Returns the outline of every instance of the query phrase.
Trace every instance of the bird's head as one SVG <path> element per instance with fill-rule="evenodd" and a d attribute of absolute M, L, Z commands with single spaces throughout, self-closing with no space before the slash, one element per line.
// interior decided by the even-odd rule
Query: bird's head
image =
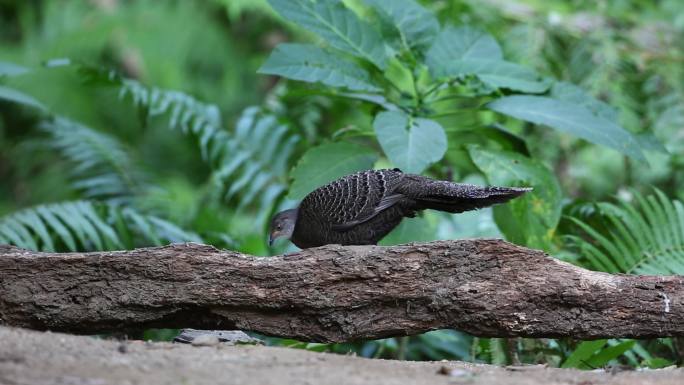
<path fill-rule="evenodd" d="M 272 245 L 275 239 L 282 238 L 290 239 L 294 231 L 298 213 L 298 208 L 285 210 L 276 214 L 271 221 L 269 237 L 269 245 Z"/>

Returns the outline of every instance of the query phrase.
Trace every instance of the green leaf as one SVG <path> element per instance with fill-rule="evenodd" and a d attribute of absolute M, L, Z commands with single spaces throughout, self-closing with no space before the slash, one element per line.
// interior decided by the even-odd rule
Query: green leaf
<path fill-rule="evenodd" d="M 185 231 L 167 221 L 152 216 L 140 214 L 130 207 L 122 208 L 118 205 L 106 204 L 90 201 L 72 201 L 66 202 L 28 207 L 0 218 L 0 239 L 18 246 L 35 250 L 67 251 L 88 250 L 107 250 L 138 246 L 156 245 L 172 242 L 182 242 L 187 241 L 202 242 L 201 238 L 194 233 Z M 128 238 L 130 233 L 135 234 L 141 243 L 128 242 L 126 247 L 120 240 Z"/>
<path fill-rule="evenodd" d="M 0 61 L 0 77 L 5 76 L 16 76 L 24 74 L 30 71 L 29 69 L 9 62 Z"/>
<path fill-rule="evenodd" d="M 300 137 L 292 134 L 287 126 L 279 123 L 277 116 L 258 107 L 249 107 L 245 109 L 238 120 L 234 130 L 224 130 L 219 108 L 215 105 L 202 102 L 189 95 L 176 91 L 147 88 L 138 82 L 130 80 L 118 80 L 121 97 L 130 96 L 146 117 L 165 115 L 170 128 L 196 138 L 203 159 L 210 167 L 212 171 L 211 180 L 212 194 L 222 194 L 226 200 L 235 198 L 240 200 L 238 207 L 241 208 L 258 201 L 261 213 L 267 213 L 280 194 L 286 189 L 284 181 L 289 169 L 289 160 Z M 267 217 L 263 215 L 255 220 L 262 220 Z"/>
<path fill-rule="evenodd" d="M 644 365 L 651 369 L 658 369 L 673 365 L 676 364 L 672 361 L 668 360 L 664 358 L 657 357 L 655 358 L 647 359 L 642 362 L 642 365 Z"/>
<path fill-rule="evenodd" d="M 382 149 L 394 165 L 409 173 L 420 173 L 431 164 L 441 160 L 447 150 L 447 139 L 443 128 L 436 122 L 430 119 L 414 118 L 397 111 L 386 111 L 378 114 L 372 122 Z"/>
<path fill-rule="evenodd" d="M 608 347 L 602 349 L 596 353 L 587 360 L 584 361 L 586 365 L 594 368 L 598 368 L 602 367 L 606 365 L 611 361 L 619 357 L 635 345 L 636 341 L 632 340 L 624 341 Z"/>
<path fill-rule="evenodd" d="M 475 146 L 469 146 L 468 151 L 473 162 L 487 178 L 490 184 L 502 186 L 516 186 L 533 187 L 534 190 L 504 205 L 494 206 L 494 216 L 497 224 L 508 240 L 523 245 L 549 250 L 553 248 L 552 241 L 555 229 L 561 216 L 561 207 L 562 193 L 557 179 L 553 173 L 538 161 L 513 152 L 488 150 Z"/>
<path fill-rule="evenodd" d="M 504 88 L 529 93 L 541 93 L 546 91 L 549 87 L 549 83 L 541 80 L 537 74 L 532 70 L 514 63 L 503 61 L 480 59 L 465 59 L 463 60 L 455 60 L 433 66 L 433 71 L 436 77 L 460 78 L 467 75 L 475 75 L 484 83 L 493 87 L 500 88 Z"/>
<path fill-rule="evenodd" d="M 606 344 L 607 340 L 603 339 L 604 340 L 585 341 L 579 344 L 577 347 L 561 366 L 563 368 L 575 368 L 588 367 L 582 361 L 586 362 L 597 351 L 602 348 Z"/>
<path fill-rule="evenodd" d="M 415 218 L 406 218 L 393 230 L 385 237 L 381 240 L 379 244 L 388 246 L 393 245 L 403 244 L 411 242 L 426 242 L 435 240 L 436 228 L 429 221 L 422 217 L 417 217 Z"/>
<path fill-rule="evenodd" d="M 321 0 L 314 2 L 307 0 L 269 0 L 270 4 L 281 16 L 318 35 L 328 42 L 331 46 L 355 56 L 365 59 L 374 64 L 381 69 L 386 69 L 386 57 L 385 48 L 379 33 L 373 26 L 361 20 L 339 0 Z"/>
<path fill-rule="evenodd" d="M 353 63 L 316 46 L 307 44 L 289 44 L 285 43 L 277 46 L 258 72 L 265 74 L 277 75 L 292 79 L 309 82 L 320 82 L 326 85 L 336 87 L 345 87 L 351 90 L 362 91 L 377 91 L 381 89 L 373 84 L 367 71 Z"/>
<path fill-rule="evenodd" d="M 83 192 L 86 197 L 95 199 L 117 201 L 121 202 L 131 198 L 134 194 L 141 191 L 144 185 L 142 174 L 135 166 L 126 147 L 115 137 L 62 117 L 58 117 L 49 121 L 45 121 L 40 124 L 40 129 L 49 135 L 49 139 L 46 143 L 48 148 L 56 151 L 70 163 L 70 176 L 72 180 L 73 187 Z"/>
<path fill-rule="evenodd" d="M 585 107 L 591 111 L 596 115 L 616 123 L 618 122 L 618 113 L 616 109 L 609 105 L 595 98 L 583 89 L 573 84 L 566 82 L 557 82 L 552 85 L 550 96 L 553 98 Z"/>
<path fill-rule="evenodd" d="M 573 84 L 566 82 L 557 82 L 552 85 L 550 96 L 553 98 L 582 106 L 586 108 L 596 115 L 602 117 L 619 125 L 619 120 L 618 111 L 613 107 L 602 101 L 597 99 L 581 88 Z M 668 152 L 664 145 L 658 140 L 652 132 L 646 132 L 634 135 L 639 147 L 644 150 L 666 153 Z"/>
<path fill-rule="evenodd" d="M 452 61 L 468 59 L 497 60 L 503 60 L 503 54 L 500 46 L 492 36 L 476 29 L 466 26 L 455 28 L 450 26 L 441 31 L 437 36 L 433 44 L 428 51 L 426 55 L 426 63 L 433 73 L 439 68 L 447 65 Z"/>
<path fill-rule="evenodd" d="M 398 111 L 399 107 L 392 103 L 387 100 L 384 96 L 375 94 L 342 92 L 335 95 L 339 96 L 360 100 L 378 105 L 389 111 Z"/>
<path fill-rule="evenodd" d="M 41 251 L 55 251 L 55 247 L 47 227 L 36 212 L 37 211 L 25 210 L 19 212 L 14 215 L 15 219 L 28 228 L 32 229 L 42 243 Z"/>
<path fill-rule="evenodd" d="M 393 84 L 402 92 L 408 95 L 415 97 L 415 91 L 413 75 L 410 69 L 406 67 L 403 63 L 396 58 L 391 58 L 388 62 L 388 66 L 383 75 L 387 80 Z"/>
<path fill-rule="evenodd" d="M 304 154 L 291 173 L 293 180 L 289 193 L 289 198 L 299 200 L 315 189 L 340 177 L 354 172 L 371 168 L 378 157 L 374 151 L 368 148 L 343 142 L 325 144 L 311 148 Z"/>
<path fill-rule="evenodd" d="M 574 135 L 594 143 L 603 145 L 612 148 L 640 161 L 645 161 L 645 157 L 641 151 L 637 142 L 633 135 L 615 123 L 603 117 L 597 115 L 583 106 L 568 102 L 547 97 L 519 95 L 514 95 L 501 98 L 490 103 L 486 106 L 492 110 L 500 113 L 533 123 L 547 125 L 560 131 Z"/>
<path fill-rule="evenodd" d="M 380 13 L 387 16 L 392 22 L 398 33 L 402 45 L 408 49 L 414 49 L 420 51 L 427 49 L 431 44 L 441 28 L 438 21 L 434 14 L 413 0 L 367 0 L 367 3 L 377 10 Z"/>
<path fill-rule="evenodd" d="M 598 211 L 593 214 L 598 217 L 586 222 L 575 218 L 569 219 L 580 230 L 583 236 L 569 236 L 570 245 L 579 251 L 586 261 L 585 264 L 594 269 L 609 272 L 668 275 L 673 274 L 684 274 L 684 206 L 679 200 L 671 200 L 656 188 L 655 195 L 645 196 L 635 192 L 633 202 L 623 202 L 618 205 L 610 203 L 596 203 Z"/>
<path fill-rule="evenodd" d="M 44 105 L 34 98 L 26 94 L 15 89 L 3 86 L 0 86 L 0 99 L 2 99 L 36 108 L 40 110 L 46 110 Z"/>

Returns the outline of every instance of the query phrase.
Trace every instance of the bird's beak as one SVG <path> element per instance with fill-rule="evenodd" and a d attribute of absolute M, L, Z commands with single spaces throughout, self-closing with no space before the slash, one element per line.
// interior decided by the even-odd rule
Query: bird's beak
<path fill-rule="evenodd" d="M 271 233 L 268 238 L 268 243 L 269 247 L 271 247 L 275 239 L 274 235 L 275 234 Z"/>

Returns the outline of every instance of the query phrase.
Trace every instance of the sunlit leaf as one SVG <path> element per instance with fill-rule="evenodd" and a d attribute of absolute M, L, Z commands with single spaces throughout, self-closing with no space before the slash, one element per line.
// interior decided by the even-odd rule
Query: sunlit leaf
<path fill-rule="evenodd" d="M 292 79 L 309 82 L 319 82 L 334 87 L 344 87 L 351 90 L 377 92 L 381 89 L 373 84 L 367 71 L 352 62 L 339 57 L 316 46 L 307 44 L 281 44 L 276 47 L 267 60 L 259 70 L 259 73 L 277 75 Z"/>
<path fill-rule="evenodd" d="M 549 82 L 541 80 L 539 76 L 532 70 L 514 63 L 498 60 L 476 59 L 464 59 L 462 60 L 454 60 L 434 66 L 434 74 L 439 77 L 450 78 L 460 78 L 467 75 L 475 75 L 484 83 L 496 88 L 504 88 L 529 93 L 541 93 L 547 90 L 549 86 Z"/>
<path fill-rule="evenodd" d="M 386 65 L 386 59 L 385 48 L 379 32 L 371 25 L 363 21 L 339 0 L 321 0 L 314 2 L 307 0 L 268 0 L 272 7 L 282 16 L 303 28 L 315 33 L 324 39 L 332 46 L 355 56 L 365 59 L 374 64 L 380 69 L 384 69 Z"/>
<path fill-rule="evenodd" d="M 437 36 L 434 42 L 426 54 L 426 63 L 433 73 L 438 73 L 438 69 L 454 61 L 468 59 L 493 60 L 503 60 L 503 54 L 501 48 L 494 38 L 488 34 L 468 26 L 464 26 L 456 28 L 450 26 L 441 31 Z"/>
<path fill-rule="evenodd" d="M 574 135 L 594 143 L 603 145 L 612 148 L 638 160 L 645 161 L 645 158 L 636 140 L 633 135 L 612 121 L 597 115 L 583 106 L 577 104 L 542 96 L 513 95 L 501 98 L 490 103 L 486 106 L 493 111 L 538 124 L 542 124 L 566 133 Z"/>
<path fill-rule="evenodd" d="M 629 350 L 633 348 L 636 343 L 636 340 L 630 340 L 628 341 L 623 341 L 610 346 L 605 347 L 600 350 L 593 355 L 587 360 L 584 361 L 584 363 L 592 368 L 599 368 L 603 367 L 619 357 Z"/>
<path fill-rule="evenodd" d="M 367 0 L 367 3 L 391 20 L 399 36 L 400 41 L 403 46 L 409 49 L 423 50 L 429 47 L 439 31 L 440 27 L 438 20 L 433 13 L 426 9 L 414 0 Z"/>
<path fill-rule="evenodd" d="M 613 122 L 618 123 L 618 113 L 616 109 L 609 105 L 595 98 L 583 89 L 571 83 L 565 82 L 557 82 L 552 85 L 550 96 L 556 99 L 585 107 L 591 111 L 596 115 L 604 118 Z"/>
<path fill-rule="evenodd" d="M 565 368 L 584 368 L 589 369 L 583 361 L 588 360 L 593 354 L 606 345 L 607 340 L 603 339 L 604 340 L 585 341 L 580 343 L 560 367 Z"/>
<path fill-rule="evenodd" d="M 378 114 L 375 118 L 373 124 L 379 142 L 385 153 L 394 165 L 406 172 L 413 173 L 420 173 L 431 164 L 443 158 L 447 148 L 447 139 L 443 128 L 436 122 L 430 119 L 414 118 L 398 111 L 386 111 Z"/>

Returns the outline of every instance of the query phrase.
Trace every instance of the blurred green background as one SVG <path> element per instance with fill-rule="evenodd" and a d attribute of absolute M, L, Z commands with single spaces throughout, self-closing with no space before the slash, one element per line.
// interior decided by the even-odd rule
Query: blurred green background
<path fill-rule="evenodd" d="M 277 210 L 294 205 L 295 189 L 310 191 L 305 179 L 327 153 L 342 151 L 341 142 L 359 156 L 358 165 L 394 167 L 373 134 L 372 117 L 379 107 L 343 96 L 333 89 L 256 73 L 281 42 L 319 42 L 318 37 L 281 18 L 264 0 L 125 1 L 121 0 L 63 1 L 0 1 L 0 241 L 35 249 L 70 250 L 120 249 L 191 240 L 262 256 L 295 250 L 284 242 L 270 249 L 266 242 L 268 218 Z M 469 25 L 492 35 L 500 44 L 506 60 L 531 68 L 542 77 L 572 83 L 614 109 L 616 123 L 635 136 L 648 162 L 634 160 L 621 153 L 563 133 L 504 118 L 480 107 L 494 96 L 508 95 L 510 90 L 485 91 L 452 106 L 460 113 L 438 121 L 446 128 L 449 146 L 444 158 L 429 165 L 425 173 L 437 178 L 484 184 L 497 181 L 472 151 L 487 151 L 500 159 L 522 159 L 530 176 L 508 179 L 511 183 L 559 185 L 548 213 L 539 214 L 543 224 L 539 234 L 516 234 L 502 218 L 505 212 L 488 209 L 456 216 L 432 212 L 403 223 L 383 244 L 475 237 L 504 237 L 519 244 L 541 248 L 557 257 L 596 270 L 631 273 L 684 274 L 684 156 L 684 1 L 443 0 L 422 2 L 445 25 Z M 374 357 L 409 359 L 458 359 L 501 364 L 527 362 L 588 369 L 610 364 L 657 367 L 683 363 L 684 341 L 678 339 L 577 341 L 569 340 L 477 338 L 446 329 L 410 337 L 329 346 L 269 338 L 269 343 Z M 146 331 L 144 338 L 171 338 L 174 331 Z M 388 88 L 384 95 L 400 104 L 405 95 Z M 363 15 L 363 0 L 344 1 L 351 8 Z M 512 213 L 534 223 L 534 210 Z M 506 129 L 484 133 L 484 127 L 497 124 Z M 555 215 L 552 225 L 543 220 Z"/>

